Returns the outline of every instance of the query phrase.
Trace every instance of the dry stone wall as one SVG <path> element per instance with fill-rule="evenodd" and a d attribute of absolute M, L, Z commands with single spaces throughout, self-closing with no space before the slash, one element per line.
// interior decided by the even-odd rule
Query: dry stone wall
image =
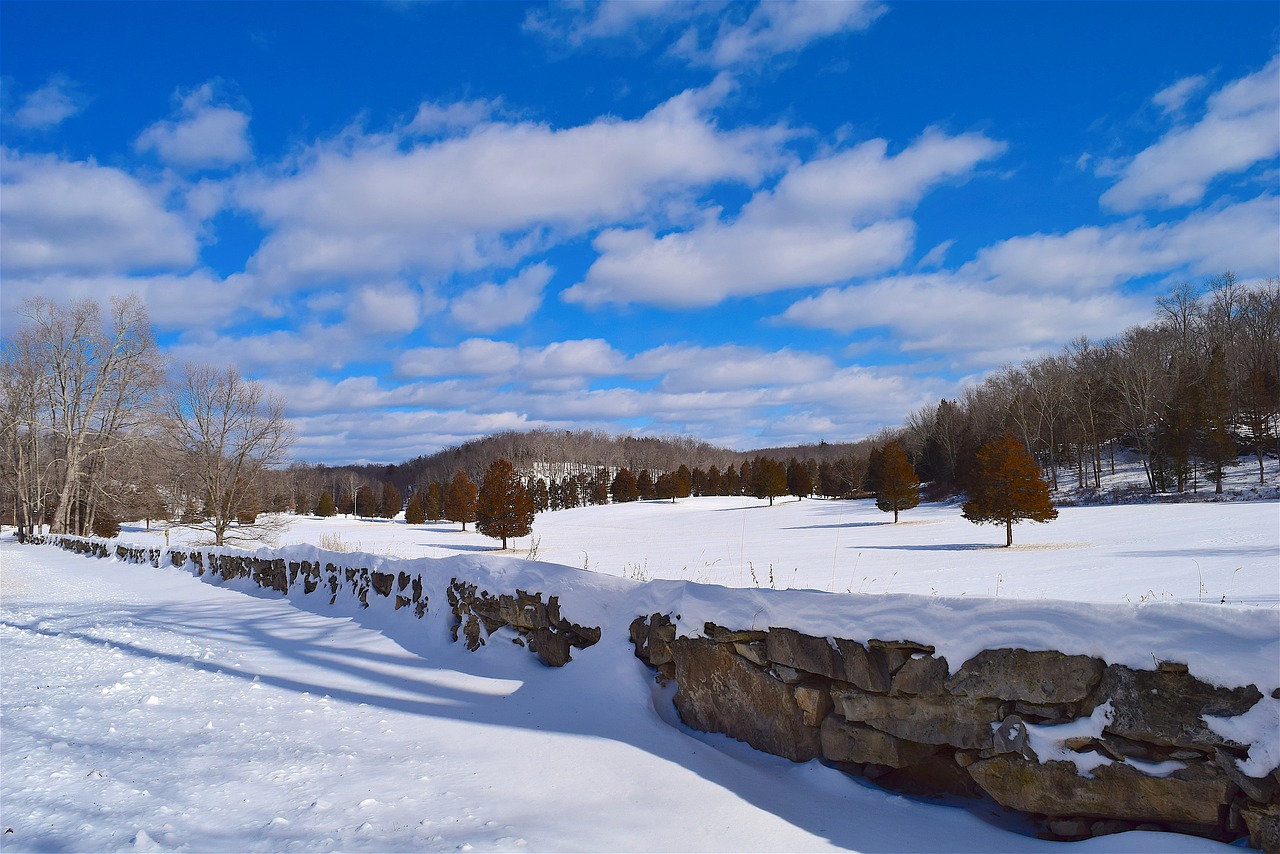
<path fill-rule="evenodd" d="M 1247 746 L 1215 734 L 1204 718 L 1241 716 L 1263 698 L 1254 686 L 1226 689 L 1193 678 L 1183 665 L 1166 662 L 1147 672 L 1085 656 L 1019 649 L 988 649 L 955 669 L 929 645 L 906 640 L 819 638 L 782 627 L 742 632 L 707 623 L 702 637 L 679 637 L 669 615 L 636 618 L 629 630 L 638 657 L 676 684 L 675 704 L 683 720 L 695 729 L 726 734 L 764 751 L 798 761 L 818 759 L 897 791 L 922 795 L 956 794 L 987 798 L 1037 818 L 1046 838 L 1072 840 L 1135 829 L 1155 829 L 1193 834 L 1229 842 L 1242 839 L 1269 852 L 1280 851 L 1280 768 L 1259 779 L 1242 774 L 1237 761 L 1247 756 Z"/>
<path fill-rule="evenodd" d="M 332 606 L 341 594 L 348 593 L 367 609 L 371 596 L 394 600 L 394 610 L 408 609 L 420 620 L 429 612 L 429 600 L 421 574 L 389 573 L 339 563 L 262 557 L 215 550 L 164 549 L 108 544 L 100 540 L 71 537 L 49 537 L 35 542 L 45 542 L 79 554 L 159 567 L 166 565 L 187 569 L 200 578 L 208 574 L 224 580 L 242 579 L 283 594 L 327 595 Z M 584 649 L 600 641 L 601 628 L 576 624 L 562 617 L 557 596 L 550 596 L 544 604 L 541 593 L 492 594 L 454 577 L 445 592 L 454 618 L 452 637 L 457 642 L 460 630 L 468 648 L 475 652 L 494 633 L 509 626 L 515 633 L 514 642 L 525 647 L 547 665 L 558 667 L 570 661 L 570 648 Z"/>

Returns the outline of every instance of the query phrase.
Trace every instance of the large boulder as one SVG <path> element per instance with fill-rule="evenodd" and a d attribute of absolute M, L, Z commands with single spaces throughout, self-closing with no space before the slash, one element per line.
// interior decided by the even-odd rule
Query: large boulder
<path fill-rule="evenodd" d="M 769 630 L 766 640 L 767 656 L 772 662 L 794 670 L 825 677 L 832 680 L 846 682 L 868 691 L 885 692 L 889 690 L 889 672 L 883 656 L 872 654 L 862 645 L 853 641 L 813 637 L 790 629 L 773 627 Z"/>
<path fill-rule="evenodd" d="M 1183 747 L 1210 751 L 1217 746 L 1245 747 L 1214 733 L 1203 720 L 1204 716 L 1234 717 L 1248 711 L 1262 696 L 1255 686 L 1229 689 L 1211 686 L 1179 670 L 1135 670 L 1119 665 L 1109 665 L 1104 672 L 1098 691 L 1098 702 L 1111 700 L 1114 712 L 1106 731 L 1120 736 L 1159 745 Z"/>
<path fill-rule="evenodd" d="M 821 756 L 818 728 L 806 725 L 804 711 L 797 703 L 792 689 L 767 670 L 755 666 L 733 652 L 733 644 L 721 644 L 707 638 L 677 638 L 670 645 L 674 659 L 677 688 L 675 704 L 684 722 L 696 730 L 723 733 L 746 743 L 757 749 L 796 761 L 807 761 Z"/>
<path fill-rule="evenodd" d="M 1073 763 L 1061 761 L 1039 762 L 1011 753 L 973 762 L 967 770 L 981 788 L 1002 805 L 1017 810 L 1051 816 L 1083 816 L 1131 820 L 1140 822 L 1181 823 L 1213 827 L 1220 823 L 1222 812 L 1231 799 L 1233 787 L 1221 770 L 1204 763 L 1191 764 L 1167 776 L 1149 776 L 1127 764 L 1115 763 L 1094 768 L 1091 778 L 1081 775 Z"/>
<path fill-rule="evenodd" d="M 1083 655 L 1068 655 L 1055 651 L 1035 651 L 1005 648 L 982 651 L 966 662 L 949 681 L 948 688 L 953 694 L 971 697 L 983 697 L 1022 701 L 1037 704 L 1076 703 L 1088 697 L 1103 675 L 1104 664 L 1101 660 Z"/>

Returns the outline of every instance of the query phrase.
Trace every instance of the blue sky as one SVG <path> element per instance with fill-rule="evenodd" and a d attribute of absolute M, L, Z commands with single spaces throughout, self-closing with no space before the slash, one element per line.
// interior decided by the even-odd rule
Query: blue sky
<path fill-rule="evenodd" d="M 25 297 L 142 295 L 171 360 L 234 364 L 283 394 L 299 434 L 295 457 L 316 462 L 400 461 L 497 430 L 541 427 L 691 435 L 738 448 L 862 438 L 1010 362 L 1057 350 L 1078 335 L 1104 339 L 1151 317 L 1155 296 L 1231 269 L 1246 282 L 1280 275 L 1280 7 L 1273 3 L 664 3 L 47 3 L 0 1 L 3 159 L 0 163 L 0 308 L 7 328 Z"/>

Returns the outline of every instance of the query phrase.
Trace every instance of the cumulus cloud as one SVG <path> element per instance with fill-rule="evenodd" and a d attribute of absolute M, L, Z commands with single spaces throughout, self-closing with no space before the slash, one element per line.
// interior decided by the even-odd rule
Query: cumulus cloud
<path fill-rule="evenodd" d="M 224 106 L 215 106 L 213 85 L 207 83 L 183 98 L 174 118 L 158 122 L 145 129 L 135 142 L 135 148 L 140 152 L 152 151 L 166 163 L 184 169 L 212 169 L 225 168 L 249 161 L 253 156 L 247 132 L 249 117 L 246 113 Z"/>
<path fill-rule="evenodd" d="M 69 78 L 61 75 L 55 75 L 44 85 L 29 94 L 14 114 L 13 120 L 21 128 L 41 130 L 52 128 L 81 111 L 86 101 Z"/>
<path fill-rule="evenodd" d="M 487 282 L 473 288 L 453 299 L 450 305 L 450 314 L 463 328 L 473 332 L 490 333 L 503 328 L 524 323 L 542 304 L 544 290 L 555 270 L 543 262 L 522 270 L 517 276 L 501 284 Z"/>
<path fill-rule="evenodd" d="M 1137 219 L 1107 227 L 1084 227 L 1062 234 L 1038 234 L 1005 240 L 981 250 L 973 260 L 954 271 L 889 277 L 853 286 L 830 289 L 792 304 L 780 318 L 785 322 L 844 333 L 887 327 L 901 340 L 900 349 L 917 353 L 955 353 L 963 365 L 996 362 L 1059 343 L 1063 331 L 1103 338 L 1145 320 L 1150 314 L 1150 295 L 1123 292 L 1121 284 L 1146 277 L 1176 274 L 1207 275 L 1230 268 L 1245 276 L 1268 276 L 1280 267 L 1280 249 L 1274 240 L 1280 224 L 1276 197 L 1265 196 L 1252 201 L 1196 213 L 1179 222 L 1150 226 Z"/>
<path fill-rule="evenodd" d="M 315 146 L 296 168 L 283 176 L 260 175 L 239 184 L 237 199 L 272 230 L 250 263 L 252 269 L 282 287 L 326 277 L 395 274 L 411 268 L 444 271 L 516 263 L 539 246 L 547 229 L 571 236 L 605 224 L 651 215 L 662 200 L 723 180 L 756 183 L 778 158 L 777 146 L 785 131 L 776 128 L 721 130 L 705 114 L 707 91 L 692 90 L 674 97 L 636 120 L 605 118 L 564 130 L 529 122 L 484 124 L 462 136 L 404 146 L 398 136 L 356 135 Z"/>
<path fill-rule="evenodd" d="M 1244 172 L 1255 164 L 1275 158 L 1280 151 L 1280 57 L 1276 56 L 1261 70 L 1228 84 L 1209 97 L 1204 116 L 1195 124 L 1178 126 L 1136 156 L 1121 169 L 1119 180 L 1101 196 L 1103 206 L 1118 211 L 1132 211 L 1147 207 L 1167 208 L 1195 204 L 1201 201 L 1210 182 L 1221 175 Z M 1167 103 L 1176 104 L 1178 92 L 1170 94 L 1167 88 L 1161 94 Z"/>
<path fill-rule="evenodd" d="M 67 161 L 52 155 L 23 154 L 4 149 L 0 151 L 0 166 L 4 203 L 0 208 L 0 267 L 6 275 L 50 271 L 113 273 L 171 268 L 189 268 L 196 262 L 198 247 L 194 229 L 178 215 L 166 209 L 161 193 L 121 170 L 88 161 Z"/>
<path fill-rule="evenodd" d="M 421 289 L 397 282 L 377 285 L 362 285 L 351 288 L 347 313 L 348 323 L 358 332 L 375 334 L 390 333 L 402 335 L 416 329 L 427 310 L 437 307 L 438 303 L 432 295 L 423 293 Z"/>
<path fill-rule="evenodd" d="M 898 215 L 914 206 L 933 185 L 967 175 L 981 162 L 999 156 L 1006 146 L 977 133 L 950 137 L 932 129 L 904 151 L 890 156 L 886 140 L 875 140 L 794 167 L 772 189 L 760 190 L 731 222 L 715 217 L 696 229 L 657 236 L 652 231 L 616 229 L 604 232 L 594 242 L 599 255 L 582 282 L 563 292 L 565 300 L 589 305 L 641 302 L 673 307 L 708 306 L 729 298 L 803 287 L 819 286 L 886 271 L 902 263 L 914 245 L 914 223 Z"/>

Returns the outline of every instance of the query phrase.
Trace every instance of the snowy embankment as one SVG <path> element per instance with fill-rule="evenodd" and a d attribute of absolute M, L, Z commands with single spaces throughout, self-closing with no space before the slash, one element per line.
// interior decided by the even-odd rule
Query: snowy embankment
<path fill-rule="evenodd" d="M 1273 502 L 1182 507 L 1067 508 L 1056 525 L 1018 528 L 1021 549 L 946 548 L 982 542 L 991 529 L 952 526 L 955 508 L 921 508 L 914 525 L 888 526 L 854 502 L 797 502 L 768 509 L 730 498 L 546 513 L 538 519 L 539 554 L 558 557 L 575 533 L 591 567 L 632 555 L 613 575 L 482 552 L 490 542 L 435 526 L 298 519 L 288 537 L 316 539 L 323 529 L 372 551 L 452 548 L 453 556 L 437 559 L 327 553 L 307 544 L 284 545 L 272 555 L 422 575 L 431 607 L 423 621 L 375 596 L 366 610 L 352 597 L 270 593 L 244 581 L 212 584 L 183 570 L 77 557 L 54 549 L 3 543 L 3 787 L 5 850 L 168 848 L 196 850 L 452 850 L 469 846 L 486 850 L 1035 850 L 1052 846 L 1002 829 L 1017 821 L 894 796 L 814 763 L 795 765 L 720 737 L 693 733 L 678 724 L 667 693 L 632 655 L 626 627 L 639 614 L 678 614 L 682 633 L 698 634 L 706 620 L 734 628 L 785 626 L 811 634 L 906 639 L 935 645 L 954 669 L 977 650 L 1008 646 L 1086 654 L 1139 669 L 1178 660 L 1207 683 L 1256 686 L 1266 695 L 1280 687 L 1280 610 L 1276 610 L 1277 505 Z M 558 596 L 566 619 L 603 628 L 603 638 L 560 670 L 547 669 L 500 633 L 476 654 L 451 641 L 444 589 L 455 575 L 495 594 L 524 589 Z M 898 562 L 893 583 L 913 592 L 874 596 L 771 589 L 754 556 L 774 549 L 804 561 L 804 581 L 822 580 L 871 551 Z M 736 534 L 749 590 L 697 583 L 670 559 L 702 548 L 732 551 L 734 542 L 715 539 L 721 528 Z M 1081 850 L 1219 850 L 1214 842 L 1165 834 L 1129 833 L 1078 844 Z M 1279 755 L 1273 701 L 1246 727 L 1251 759 Z M 983 585 L 948 596 L 926 595 L 945 568 L 969 581 L 1007 578 L 997 599 Z M 1175 567 L 1179 594 L 1124 599 L 1126 594 Z M 1204 578 L 1187 591 L 1181 578 L 1183 561 L 1198 562 Z M 1033 600 L 1011 598 L 1010 589 L 1038 588 Z M 1087 528 L 1092 539 L 1064 549 L 1067 544 Z M 1077 550 L 1073 576 L 1063 552 Z M 1066 601 L 1080 588 L 1090 602 Z M 134 529 L 122 541 L 148 540 Z"/>

